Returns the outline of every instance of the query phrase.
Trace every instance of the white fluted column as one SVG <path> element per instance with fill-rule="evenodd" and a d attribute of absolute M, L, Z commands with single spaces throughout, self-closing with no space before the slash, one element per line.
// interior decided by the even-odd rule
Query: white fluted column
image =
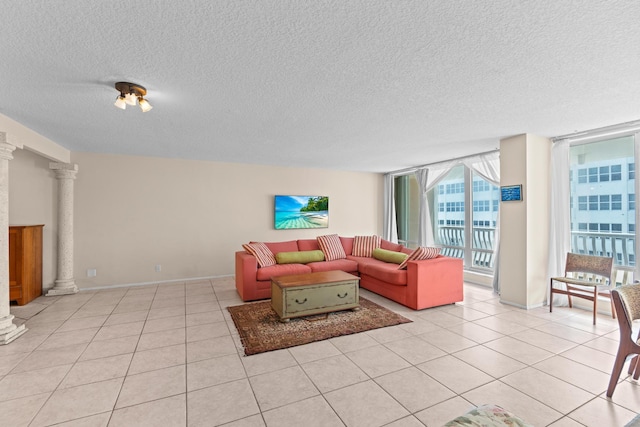
<path fill-rule="evenodd" d="M 48 291 L 46 295 L 49 296 L 75 294 L 78 290 L 73 277 L 74 263 L 73 213 L 74 191 L 74 182 L 78 169 L 78 164 L 71 164 L 51 162 L 49 168 L 55 171 L 55 175 L 58 180 L 58 251 L 57 278 L 53 288 Z"/>
<path fill-rule="evenodd" d="M 16 147 L 7 143 L 6 133 L 0 131 L 0 346 L 9 343 L 24 333 L 26 329 L 24 325 L 17 326 L 13 322 L 14 316 L 10 314 L 9 293 L 9 244 L 8 240 L 9 236 L 9 212 L 8 208 L 9 198 L 9 160 L 13 159 L 12 153 Z"/>

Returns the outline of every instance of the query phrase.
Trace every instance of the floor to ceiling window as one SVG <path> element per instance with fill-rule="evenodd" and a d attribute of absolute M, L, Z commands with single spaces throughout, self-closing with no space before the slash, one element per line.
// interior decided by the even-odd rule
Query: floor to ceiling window
<path fill-rule="evenodd" d="M 633 270 L 636 262 L 635 243 L 636 218 L 635 209 L 635 172 L 634 135 L 624 137 L 574 145 L 570 149 L 570 186 L 571 248 L 572 252 L 603 256 L 612 256 L 618 268 Z"/>

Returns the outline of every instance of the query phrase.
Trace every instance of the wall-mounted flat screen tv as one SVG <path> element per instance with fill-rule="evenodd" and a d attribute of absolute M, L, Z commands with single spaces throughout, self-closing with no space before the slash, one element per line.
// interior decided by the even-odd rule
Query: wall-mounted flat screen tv
<path fill-rule="evenodd" d="M 318 228 L 327 228 L 329 211 L 327 196 L 305 196 L 283 195 L 275 195 L 274 208 L 275 229 L 295 229 Z"/>

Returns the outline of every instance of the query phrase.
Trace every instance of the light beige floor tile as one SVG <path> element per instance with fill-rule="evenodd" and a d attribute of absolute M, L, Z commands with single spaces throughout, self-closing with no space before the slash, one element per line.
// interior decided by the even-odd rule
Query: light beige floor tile
<path fill-rule="evenodd" d="M 259 415 L 255 415 L 244 418 L 225 424 L 224 423 L 224 427 L 265 427 L 266 425 L 263 420 L 262 414 Z"/>
<path fill-rule="evenodd" d="M 124 379 L 120 378 L 80 386 L 66 389 L 56 390 L 37 415 L 32 424 L 33 427 L 48 425 L 90 416 L 111 410 L 116 400 Z"/>
<path fill-rule="evenodd" d="M 50 335 L 38 348 L 38 350 L 47 350 L 57 348 L 65 347 L 77 344 L 87 343 L 91 341 L 100 328 L 95 328 L 82 329 L 66 332 L 56 332 Z"/>
<path fill-rule="evenodd" d="M 578 345 L 572 341 L 566 340 L 550 334 L 534 329 L 529 329 L 511 336 L 511 337 L 535 346 L 555 354 L 563 352 Z"/>
<path fill-rule="evenodd" d="M 527 368 L 505 376 L 500 380 L 527 395 L 564 414 L 568 413 L 572 411 L 595 397 L 594 395 L 566 382 L 533 368 Z"/>
<path fill-rule="evenodd" d="M 442 402 L 415 414 L 415 415 L 425 426 L 441 426 L 474 408 L 476 406 L 459 396 L 457 396 L 446 401 Z"/>
<path fill-rule="evenodd" d="M 493 304 L 489 302 L 479 302 L 475 303 L 472 303 L 465 306 L 475 310 L 483 312 L 490 315 L 494 315 L 504 313 L 512 310 L 514 308 L 501 304 Z"/>
<path fill-rule="evenodd" d="M 330 339 L 331 343 L 344 353 L 351 352 L 365 348 L 371 347 L 379 345 L 377 341 L 370 336 L 364 333 L 358 333 L 349 335 L 332 338 Z"/>
<path fill-rule="evenodd" d="M 419 365 L 418 368 L 444 385 L 458 394 L 460 394 L 493 381 L 493 377 L 453 356 L 448 355 L 441 358 L 435 359 Z"/>
<path fill-rule="evenodd" d="M 93 306 L 83 306 L 72 315 L 70 319 L 79 319 L 97 316 L 100 315 L 104 315 L 108 316 L 113 312 L 116 306 L 114 303 L 113 305 L 109 305 L 101 306 L 103 305 Z"/>
<path fill-rule="evenodd" d="M 149 314 L 148 315 L 147 320 L 152 320 L 161 318 L 165 317 L 184 316 L 186 312 L 185 306 L 181 305 L 181 306 L 168 307 L 149 310 Z"/>
<path fill-rule="evenodd" d="M 0 378 L 5 375 L 9 373 L 13 368 L 25 358 L 30 354 L 28 353 L 17 353 L 15 354 L 9 354 L 5 356 L 0 356 Z"/>
<path fill-rule="evenodd" d="M 138 351 L 134 354 L 133 359 L 129 368 L 128 375 L 134 375 L 140 373 L 184 364 L 186 360 L 186 346 L 184 343 L 171 346 L 163 347 L 150 350 Z"/>
<path fill-rule="evenodd" d="M 610 373 L 615 361 L 615 356 L 584 346 L 579 346 L 559 354 L 564 357 L 592 367 L 606 373 Z"/>
<path fill-rule="evenodd" d="M 187 364 L 187 390 L 191 391 L 241 379 L 248 377 L 238 355 L 232 354 L 212 359 L 208 359 Z"/>
<path fill-rule="evenodd" d="M 637 413 L 640 413 L 640 384 L 636 381 L 623 381 L 617 385 L 610 400 L 616 404 Z M 603 394 L 601 397 L 605 397 Z"/>
<path fill-rule="evenodd" d="M 335 356 L 342 353 L 328 340 L 324 340 L 290 348 L 289 351 L 299 364 L 302 364 L 325 358 Z"/>
<path fill-rule="evenodd" d="M 535 327 L 535 329 L 579 344 L 583 344 L 596 338 L 599 336 L 555 322 L 550 322 Z"/>
<path fill-rule="evenodd" d="M 221 337 L 198 341 L 187 343 L 187 362 L 190 363 L 232 354 L 237 354 L 237 350 L 234 342 L 231 336 L 225 336 Z"/>
<path fill-rule="evenodd" d="M 418 335 L 418 337 L 448 353 L 459 351 L 477 345 L 477 343 L 447 329 L 441 329 Z"/>
<path fill-rule="evenodd" d="M 138 336 L 128 336 L 124 337 L 100 341 L 94 341 L 89 344 L 81 355 L 79 359 L 81 361 L 101 358 L 123 354 L 133 353 L 135 351 L 138 340 Z"/>
<path fill-rule="evenodd" d="M 528 365 L 531 365 L 553 356 L 555 354 L 540 348 L 515 339 L 511 337 L 505 337 L 483 344 L 487 347 Z"/>
<path fill-rule="evenodd" d="M 620 426 L 624 426 L 636 416 L 637 414 L 614 403 L 608 400 L 598 397 L 567 415 L 572 419 L 587 427 Z"/>
<path fill-rule="evenodd" d="M 282 350 L 272 351 L 240 358 L 249 377 L 265 373 L 279 370 L 297 365 L 296 361 L 287 349 Z"/>
<path fill-rule="evenodd" d="M 380 343 L 386 343 L 404 338 L 410 337 L 412 335 L 397 325 L 393 326 L 375 329 L 365 332 L 366 334 L 370 336 L 375 340 Z"/>
<path fill-rule="evenodd" d="M 407 323 L 397 326 L 401 329 L 407 332 L 411 335 L 418 335 L 438 330 L 443 329 L 443 328 L 431 322 L 417 318 L 417 319 L 410 323 Z"/>
<path fill-rule="evenodd" d="M 373 378 L 382 375 L 409 367 L 411 365 L 396 353 L 381 345 L 352 352 L 346 354 L 348 358 L 368 375 Z M 420 341 L 417 337 L 413 339 Z"/>
<path fill-rule="evenodd" d="M 536 426 L 545 426 L 561 418 L 562 414 L 517 390 L 499 381 L 495 381 L 463 394 L 462 397 L 476 405 L 484 404 L 488 402 L 500 406 L 519 417 L 530 424 Z"/>
<path fill-rule="evenodd" d="M 187 335 L 187 342 L 191 342 L 208 339 L 215 338 L 223 336 L 230 335 L 230 330 L 226 322 L 215 322 L 217 323 L 212 323 L 187 327 L 186 329 Z"/>
<path fill-rule="evenodd" d="M 296 366 L 278 371 L 254 376 L 249 379 L 259 405 L 263 412 L 278 407 L 302 400 L 319 394 L 317 389 L 299 366 Z M 282 387 L 283 383 L 288 386 Z"/>
<path fill-rule="evenodd" d="M 412 336 L 412 337 L 390 342 L 385 344 L 385 347 L 389 349 L 407 361 L 412 364 L 418 364 L 445 355 L 446 353 L 437 347 L 418 337 Z M 363 352 L 367 350 L 362 350 Z"/>
<path fill-rule="evenodd" d="M 180 329 L 172 329 L 150 333 L 144 333 L 140 335 L 137 347 L 137 351 L 149 350 L 161 347 L 165 347 L 174 345 L 183 344 L 186 342 L 186 331 L 185 327 Z"/>
<path fill-rule="evenodd" d="M 410 368 L 384 375 L 374 380 L 378 384 L 388 393 L 410 412 L 413 413 L 454 397 L 455 393 L 415 367 Z"/>
<path fill-rule="evenodd" d="M 183 296 L 178 296 L 174 297 L 168 297 L 160 298 L 156 297 L 153 301 L 150 308 L 152 310 L 156 309 L 172 307 L 180 306 L 184 306 L 186 302 L 186 298 Z"/>
<path fill-rule="evenodd" d="M 430 322 L 442 327 L 448 327 L 466 322 L 466 320 L 462 318 L 441 310 L 428 309 L 421 312 L 418 316 L 422 319 Z"/>
<path fill-rule="evenodd" d="M 114 410 L 108 427 L 127 427 L 131 426 L 142 427 L 183 427 L 187 425 L 186 414 L 186 394 L 179 395 L 170 397 L 125 408 Z"/>
<path fill-rule="evenodd" d="M 186 326 L 194 326 L 203 324 L 214 323 L 219 322 L 224 320 L 223 313 L 219 310 L 215 310 L 211 311 L 205 311 L 196 313 L 186 314 Z"/>
<path fill-rule="evenodd" d="M 458 325 L 446 328 L 464 337 L 476 342 L 480 344 L 494 340 L 503 337 L 504 335 L 500 333 L 476 324 L 474 323 L 469 322 Z"/>
<path fill-rule="evenodd" d="M 495 316 L 490 316 L 492 317 L 488 317 L 474 321 L 474 324 L 485 327 L 505 335 L 509 335 L 518 333 L 528 329 L 527 327 L 517 324 L 509 320 L 500 319 Z"/>
<path fill-rule="evenodd" d="M 186 315 L 207 312 L 221 311 L 220 307 L 216 300 L 212 302 L 206 302 L 190 304 L 186 306 Z"/>
<path fill-rule="evenodd" d="M 240 420 L 260 412 L 256 400 L 247 379 L 240 380 L 187 393 L 188 427 L 200 427 L 215 426 L 227 423 L 236 420 Z M 212 402 L 216 402 L 215 406 Z"/>
<path fill-rule="evenodd" d="M 477 346 L 452 354 L 457 358 L 496 378 L 502 377 L 518 370 L 522 369 L 527 366 L 522 363 L 483 346 Z"/>
<path fill-rule="evenodd" d="M 5 376 L 0 382 L 0 401 L 4 401 L 54 391 L 72 367 L 72 364 L 64 365 L 17 373 Z"/>
<path fill-rule="evenodd" d="M 489 314 L 476 310 L 464 305 L 455 305 L 450 307 L 445 310 L 446 313 L 459 317 L 467 321 L 474 321 L 489 316 Z"/>
<path fill-rule="evenodd" d="M 185 315 L 178 316 L 166 317 L 155 319 L 151 319 L 146 321 L 143 329 L 143 333 L 150 333 L 168 330 L 177 329 L 184 329 L 186 325 Z"/>
<path fill-rule="evenodd" d="M 340 427 L 344 425 L 336 414 L 326 401 L 321 396 L 316 396 L 271 410 L 263 413 L 267 426 L 290 427 L 297 427 L 301 426 L 310 427 Z M 299 409 L 304 407 L 304 412 Z"/>
<path fill-rule="evenodd" d="M 604 335 L 618 329 L 617 321 L 609 317 L 605 318 L 598 315 L 597 324 L 593 325 L 592 313 L 587 314 L 585 313 L 564 318 L 557 321 L 558 323 L 600 336 L 600 335 Z"/>
<path fill-rule="evenodd" d="M 549 427 L 584 427 L 583 424 L 577 422 L 577 421 L 573 420 L 567 416 L 565 416 L 559 420 L 549 425 Z"/>
<path fill-rule="evenodd" d="M 55 310 L 52 306 L 50 308 L 37 314 L 29 320 L 28 324 L 32 324 L 47 323 L 59 321 L 65 321 L 71 317 L 76 311 L 76 309 L 62 310 Z"/>
<path fill-rule="evenodd" d="M 64 322 L 56 331 L 58 333 L 62 332 L 66 332 L 90 328 L 97 328 L 101 327 L 109 316 L 105 315 L 101 315 L 99 316 L 93 316 L 79 319 L 75 318 L 72 318 Z"/>
<path fill-rule="evenodd" d="M 349 359 L 343 355 L 339 355 L 303 364 L 302 367 L 311 380 L 322 393 L 323 393 L 368 380 L 368 376 Z"/>
<path fill-rule="evenodd" d="M 185 393 L 186 389 L 186 370 L 185 365 L 181 365 L 133 375 L 130 375 L 126 377 L 116 404 L 115 408 L 121 408 L 175 395 Z"/>
<path fill-rule="evenodd" d="M 56 331 L 65 321 L 56 321 L 45 323 L 37 323 L 33 324 L 28 321 L 25 324 L 28 330 L 26 334 L 21 337 L 23 338 L 19 341 L 24 341 L 24 337 L 31 335 L 49 335 Z M 42 340 L 46 339 L 45 336 Z"/>
<path fill-rule="evenodd" d="M 151 303 L 150 302 L 144 303 L 140 303 L 132 302 L 124 303 L 120 302 L 116 307 L 111 314 L 123 314 L 135 312 L 140 311 L 144 311 L 148 316 L 148 311 L 150 307 Z"/>
<path fill-rule="evenodd" d="M 578 362 L 566 358 L 561 356 L 555 356 L 532 366 L 539 370 L 583 389 L 593 394 L 599 394 L 603 392 L 607 389 L 610 376 L 609 375 Z"/>
<path fill-rule="evenodd" d="M 384 427 L 424 427 L 424 423 L 423 425 L 415 416 L 411 415 L 388 424 Z"/>
<path fill-rule="evenodd" d="M 133 353 L 120 355 L 85 361 L 75 363 L 60 385 L 60 388 L 67 388 L 90 383 L 123 377 L 127 374 Z"/>
<path fill-rule="evenodd" d="M 126 313 L 120 313 L 112 314 L 108 317 L 103 326 L 110 326 L 119 324 L 132 323 L 146 320 L 148 313 L 145 309 L 140 311 L 134 311 Z"/>
<path fill-rule="evenodd" d="M 616 357 L 617 353 L 619 344 L 619 338 L 611 339 L 604 336 L 585 343 L 584 345 L 588 347 L 593 348 L 612 355 Z"/>
<path fill-rule="evenodd" d="M 107 411 L 99 414 L 81 418 L 57 424 L 56 423 L 56 427 L 107 427 L 109 420 L 111 416 L 111 411 Z"/>
<path fill-rule="evenodd" d="M 142 329 L 144 325 L 144 321 L 138 321 L 140 322 L 135 322 L 123 324 L 119 324 L 107 326 L 103 326 L 97 333 L 94 338 L 94 341 L 106 340 L 128 336 L 137 336 L 141 334 Z"/>
<path fill-rule="evenodd" d="M 325 398 L 344 423 L 349 427 L 361 427 L 381 426 L 405 417 L 409 415 L 408 411 L 404 408 L 379 386 L 371 380 L 360 383 L 337 390 L 325 394 Z"/>
<path fill-rule="evenodd" d="M 39 351 L 39 350 L 33 352 L 19 363 L 15 367 L 10 373 L 16 373 L 39 369 L 53 366 L 66 365 L 76 362 L 87 346 L 87 343 Z"/>
<path fill-rule="evenodd" d="M 0 425 L 10 427 L 27 427 L 52 393 L 48 392 L 6 401 L 0 401 Z"/>
<path fill-rule="evenodd" d="M 528 314 L 528 311 L 524 310 L 511 310 L 511 311 L 504 313 L 499 314 L 495 316 L 495 318 L 508 321 L 530 328 L 541 325 L 548 322 L 547 320 Z"/>

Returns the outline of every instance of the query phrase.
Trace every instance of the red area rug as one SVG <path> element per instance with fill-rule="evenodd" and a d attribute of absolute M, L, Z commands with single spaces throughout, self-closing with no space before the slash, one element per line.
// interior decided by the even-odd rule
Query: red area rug
<path fill-rule="evenodd" d="M 264 352 L 291 347 L 339 336 L 357 333 L 379 328 L 411 322 L 412 321 L 364 298 L 360 297 L 360 311 L 354 311 L 348 310 L 325 314 L 291 319 L 288 323 L 280 322 L 278 316 L 271 307 L 271 302 L 267 301 L 227 307 L 238 331 L 247 356 Z"/>

